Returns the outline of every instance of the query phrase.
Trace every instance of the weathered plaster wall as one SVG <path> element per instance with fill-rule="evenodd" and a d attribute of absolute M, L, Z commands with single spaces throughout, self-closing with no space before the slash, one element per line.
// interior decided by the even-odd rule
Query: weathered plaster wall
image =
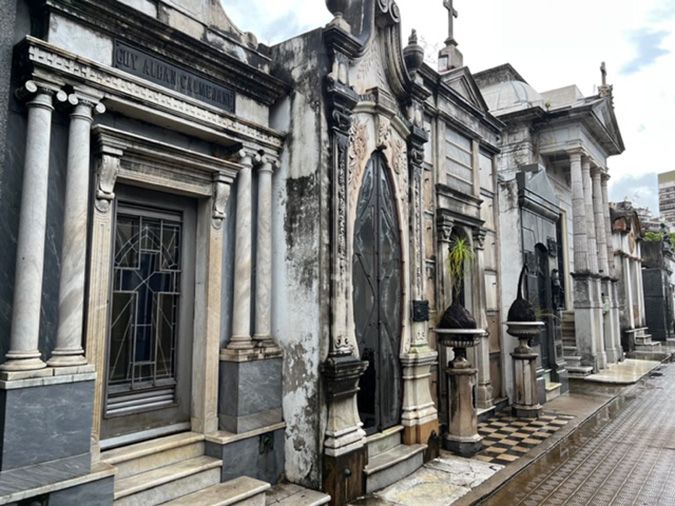
<path fill-rule="evenodd" d="M 327 72 L 323 58 L 321 32 L 315 31 L 271 48 L 280 73 L 276 76 L 294 85 L 289 101 L 279 104 L 273 115 L 276 127 L 287 127 L 288 135 L 280 167 L 274 177 L 273 257 L 273 332 L 284 352 L 283 409 L 286 422 L 286 476 L 291 481 L 315 487 L 320 487 L 321 470 L 319 466 L 325 411 L 321 396 L 319 367 L 327 352 L 328 337 L 329 269 L 327 250 L 329 244 L 328 155 L 328 132 L 322 95 L 323 77 Z"/>

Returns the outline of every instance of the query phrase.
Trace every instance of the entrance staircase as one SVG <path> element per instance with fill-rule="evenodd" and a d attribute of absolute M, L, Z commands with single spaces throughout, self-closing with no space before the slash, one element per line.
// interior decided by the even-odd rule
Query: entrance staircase
<path fill-rule="evenodd" d="M 117 469 L 114 487 L 114 506 L 231 506 L 318 506 L 330 502 L 330 496 L 294 485 L 283 484 L 272 487 L 268 483 L 244 475 L 221 484 L 222 460 L 205 455 L 205 435 L 192 432 L 185 432 L 102 452 L 101 460 Z"/>
<path fill-rule="evenodd" d="M 424 451 L 428 448 L 426 444 L 403 445 L 401 437 L 404 426 L 398 425 L 367 437 L 368 463 L 364 470 L 366 486 L 366 493 L 370 493 L 388 486 L 411 474 L 423 465 Z"/>
<path fill-rule="evenodd" d="M 592 373 L 593 368 L 590 366 L 583 366 L 581 363 L 582 358 L 579 353 L 576 341 L 575 322 L 575 316 L 574 311 L 562 311 L 561 327 L 563 347 L 563 355 L 567 364 L 566 369 L 570 378 L 582 378 Z"/>

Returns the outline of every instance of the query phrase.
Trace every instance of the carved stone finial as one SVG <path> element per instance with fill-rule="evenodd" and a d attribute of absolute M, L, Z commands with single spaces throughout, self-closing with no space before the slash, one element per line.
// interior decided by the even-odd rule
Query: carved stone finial
<path fill-rule="evenodd" d="M 350 26 L 343 17 L 344 13 L 348 10 L 351 5 L 351 0 L 325 0 L 328 10 L 333 14 L 334 18 L 330 23 L 330 25 L 337 26 L 343 29 L 348 32 L 350 31 Z"/>
<path fill-rule="evenodd" d="M 416 73 L 422 65 L 424 60 L 424 50 L 418 43 L 417 33 L 415 29 L 413 29 L 409 38 L 408 45 L 403 50 L 403 54 L 406 66 L 410 74 Z"/>

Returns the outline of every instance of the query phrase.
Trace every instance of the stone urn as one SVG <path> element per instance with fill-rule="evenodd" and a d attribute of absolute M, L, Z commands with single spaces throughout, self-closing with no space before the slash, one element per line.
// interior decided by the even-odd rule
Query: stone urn
<path fill-rule="evenodd" d="M 512 405 L 513 416 L 528 418 L 539 418 L 542 408 L 538 401 L 538 396 L 536 382 L 536 362 L 538 355 L 528 344 L 538 336 L 545 323 L 541 321 L 537 321 L 534 310 L 530 302 L 522 297 L 522 286 L 524 275 L 528 268 L 524 264 L 519 278 L 518 289 L 518 296 L 511 306 L 508 313 L 508 319 L 505 323 L 508 334 L 518 339 L 519 343 L 511 354 L 513 361 L 513 370 L 515 399 Z"/>
<path fill-rule="evenodd" d="M 333 21 L 331 21 L 331 24 L 339 26 L 348 30 L 349 26 L 345 20 L 343 16 L 346 11 L 351 7 L 352 0 L 326 0 L 326 6 L 331 13 L 334 17 Z"/>
<path fill-rule="evenodd" d="M 439 345 L 453 348 L 454 359 L 447 364 L 446 373 L 450 398 L 447 403 L 448 407 L 448 427 L 443 436 L 443 448 L 463 456 L 472 456 L 482 448 L 482 439 L 477 432 L 477 414 L 475 394 L 475 388 L 477 377 L 477 369 L 467 360 L 467 349 L 477 345 L 481 336 L 485 335 L 485 330 L 477 328 L 475 320 L 457 301 L 455 296 L 455 302 L 447 308 L 435 331 Z"/>
<path fill-rule="evenodd" d="M 416 73 L 422 65 L 424 61 L 424 48 L 418 44 L 418 39 L 416 30 L 413 29 L 409 38 L 408 45 L 403 50 L 403 55 L 407 70 L 411 75 Z"/>

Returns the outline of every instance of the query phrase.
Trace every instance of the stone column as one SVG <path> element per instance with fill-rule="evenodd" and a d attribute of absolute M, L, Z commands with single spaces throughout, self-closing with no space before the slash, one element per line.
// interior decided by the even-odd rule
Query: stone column
<path fill-rule="evenodd" d="M 56 346 L 48 363 L 50 366 L 57 367 L 83 365 L 87 363 L 82 346 L 87 240 L 87 228 L 90 157 L 90 136 L 93 110 L 99 113 L 105 112 L 104 106 L 71 94 L 67 100 L 72 106 L 69 135 L 66 184 L 59 296 L 59 315 Z"/>
<path fill-rule="evenodd" d="M 612 291 L 609 266 L 605 215 L 609 213 L 609 209 L 604 207 L 602 187 L 601 188 L 602 169 L 599 167 L 593 167 L 591 171 L 592 185 L 592 197 L 595 219 L 595 235 L 597 239 L 599 271 L 602 277 L 601 282 L 601 291 L 611 308 Z M 616 348 L 616 337 L 618 329 L 614 328 L 614 323 L 610 309 L 606 314 L 603 309 L 602 315 L 604 344 L 608 363 L 616 363 L 618 360 L 619 352 Z M 604 307 L 605 300 L 601 297 L 601 303 Z"/>
<path fill-rule="evenodd" d="M 582 174 L 584 189 L 584 197 L 586 209 L 587 231 L 589 254 L 588 258 L 589 262 L 589 269 L 593 275 L 590 281 L 591 285 L 591 303 L 594 316 L 595 333 L 598 363 L 598 367 L 602 369 L 606 368 L 607 360 L 605 348 L 600 279 L 598 276 L 599 269 L 598 262 L 598 245 L 597 241 L 592 189 L 592 181 L 590 173 L 590 160 L 586 156 L 582 161 Z"/>
<path fill-rule="evenodd" d="M 585 215 L 587 222 L 587 226 L 588 262 L 589 269 L 593 274 L 598 274 L 598 246 L 596 236 L 596 230 L 592 190 L 592 183 L 590 171 L 590 161 L 586 156 L 582 161 L 582 175 L 584 195 L 585 211 Z"/>
<path fill-rule="evenodd" d="M 592 198 L 595 221 L 595 236 L 597 240 L 597 244 L 599 264 L 599 270 L 603 276 L 610 276 L 608 260 L 608 237 L 605 230 L 606 224 L 605 216 L 610 211 L 605 209 L 601 184 L 602 169 L 598 167 L 594 167 L 591 171 L 592 185 Z"/>
<path fill-rule="evenodd" d="M 617 353 L 617 360 L 622 361 L 624 357 L 621 341 L 620 305 L 618 283 L 616 260 L 614 253 L 608 194 L 608 181 L 610 177 L 605 170 L 601 175 L 601 179 L 602 205 L 604 214 L 605 226 L 605 232 L 607 240 L 608 276 L 610 276 L 609 293 L 610 291 L 610 310 L 611 328 L 615 330 L 613 334 L 614 342 L 614 347 Z"/>
<path fill-rule="evenodd" d="M 573 215 L 574 260 L 574 269 L 576 273 L 586 272 L 589 271 L 587 229 L 586 212 L 581 161 L 581 153 L 576 152 L 570 154 Z"/>
<path fill-rule="evenodd" d="M 485 277 L 484 268 L 485 264 L 484 253 L 484 244 L 486 236 L 486 230 L 476 229 L 473 234 L 475 257 L 475 269 L 473 293 L 474 316 L 477 320 L 478 328 L 487 329 L 485 285 Z M 476 401 L 478 409 L 487 409 L 493 407 L 493 391 L 490 374 L 489 335 L 487 331 L 480 336 L 476 350 L 476 366 L 478 370 L 476 393 Z"/>
<path fill-rule="evenodd" d="M 251 223 L 252 219 L 251 198 L 252 167 L 253 163 L 251 154 L 243 151 L 239 153 L 240 158 L 239 163 L 243 166 L 238 175 L 235 236 L 234 287 L 234 297 L 232 327 L 232 336 L 226 348 L 234 350 L 242 350 L 254 348 L 254 344 L 251 338 L 251 258 L 252 236 Z"/>
<path fill-rule="evenodd" d="M 272 212 L 272 176 L 275 162 L 266 158 L 258 167 L 258 198 L 257 221 L 256 260 L 255 330 L 254 339 L 258 347 L 274 347 L 271 331 L 271 306 L 272 274 L 271 270 L 272 262 L 272 234 L 271 230 Z"/>
<path fill-rule="evenodd" d="M 572 192 L 573 217 L 574 255 L 574 296 L 575 328 L 576 344 L 584 366 L 591 366 L 595 372 L 597 368 L 596 317 L 596 308 L 594 302 L 595 289 L 590 271 L 589 251 L 588 247 L 586 205 L 584 195 L 584 180 L 582 172 L 582 155 L 580 151 L 570 153 L 570 165 Z"/>
<path fill-rule="evenodd" d="M 47 207 L 51 125 L 53 108 L 52 91 L 32 81 L 27 81 L 19 93 L 32 97 L 27 104 L 28 113 L 25 156 L 16 261 L 15 285 L 10 342 L 10 349 L 6 355 L 6 362 L 0 366 L 2 371 L 20 371 L 40 369 L 46 366 L 38 349 L 43 275 Z"/>

